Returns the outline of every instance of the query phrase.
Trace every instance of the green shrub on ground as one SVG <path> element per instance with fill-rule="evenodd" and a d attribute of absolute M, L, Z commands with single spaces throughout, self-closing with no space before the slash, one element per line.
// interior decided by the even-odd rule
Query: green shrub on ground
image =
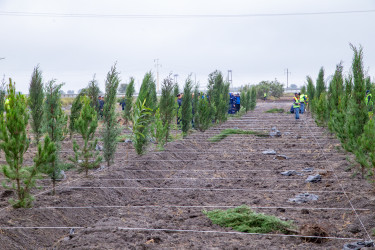
<path fill-rule="evenodd" d="M 253 131 L 249 131 L 238 129 L 226 129 L 222 131 L 221 132 L 221 133 L 212 137 L 208 139 L 211 142 L 216 142 L 220 141 L 228 136 L 232 134 L 252 134 L 261 137 L 265 137 L 269 136 L 269 135 L 263 132 Z"/>
<path fill-rule="evenodd" d="M 266 113 L 284 113 L 285 112 L 284 109 L 273 108 L 271 109 L 264 112 Z"/>
<path fill-rule="evenodd" d="M 270 215 L 266 215 L 262 213 L 257 213 L 251 210 L 248 206 L 244 205 L 233 209 L 223 210 L 203 211 L 204 214 L 215 224 L 219 225 L 223 227 L 229 227 L 237 231 L 249 233 L 265 233 L 276 232 L 289 233 L 293 228 L 292 222 L 288 221 L 284 221 L 274 216 Z"/>

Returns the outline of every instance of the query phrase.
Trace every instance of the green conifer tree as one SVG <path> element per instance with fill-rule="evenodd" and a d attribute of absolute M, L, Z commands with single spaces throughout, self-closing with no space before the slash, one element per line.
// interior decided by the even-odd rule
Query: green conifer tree
<path fill-rule="evenodd" d="M 190 76 L 188 76 L 187 80 L 186 78 L 184 89 L 182 102 L 181 109 L 181 116 L 182 131 L 184 136 L 188 136 L 187 135 L 191 127 L 192 117 L 192 88 L 193 84 Z"/>
<path fill-rule="evenodd" d="M 173 94 L 176 99 L 177 96 L 180 92 L 178 83 L 176 82 L 174 85 L 174 89 L 173 87 L 174 94 Z"/>
<path fill-rule="evenodd" d="M 363 68 L 363 51 L 362 46 L 358 49 L 351 44 L 350 45 L 354 53 L 352 64 L 352 68 L 354 85 L 352 96 L 349 102 L 347 110 L 346 121 L 346 132 L 348 136 L 348 139 L 346 147 L 349 151 L 357 150 L 358 140 L 359 136 L 363 133 L 363 129 L 368 119 L 368 116 L 364 99 L 365 97 L 365 84 Z"/>
<path fill-rule="evenodd" d="M 84 94 L 86 94 L 90 99 L 90 105 L 94 108 L 97 113 L 99 113 L 99 105 L 98 98 L 101 91 L 100 90 L 97 80 L 95 79 L 95 75 L 94 75 L 92 80 L 90 81 L 89 82 Z"/>
<path fill-rule="evenodd" d="M 75 131 L 75 122 L 78 118 L 80 114 L 82 108 L 82 104 L 81 99 L 85 94 L 86 96 L 86 89 L 84 89 L 74 98 L 71 109 L 71 113 L 69 117 L 69 126 L 70 138 L 72 138 L 72 136 Z"/>
<path fill-rule="evenodd" d="M 247 113 L 250 109 L 251 111 L 251 100 L 252 102 L 251 93 L 252 89 L 249 85 L 246 91 L 246 97 L 245 95 L 246 102 L 245 107 Z"/>
<path fill-rule="evenodd" d="M 315 120 L 318 126 L 324 126 L 328 123 L 327 122 L 329 115 L 327 99 L 327 93 L 323 92 L 322 93 L 316 103 L 315 109 L 316 113 Z"/>
<path fill-rule="evenodd" d="M 247 111 L 249 110 L 246 110 L 247 104 L 248 106 L 247 101 L 247 97 L 246 99 L 247 92 L 247 88 L 242 88 L 240 95 L 240 100 L 241 108 L 245 108 L 246 112 Z"/>
<path fill-rule="evenodd" d="M 193 125 L 192 123 L 193 127 L 194 129 L 195 127 L 195 122 L 197 113 L 199 98 L 200 97 L 199 88 L 198 84 L 196 84 L 194 88 L 194 91 L 192 101 L 192 112 L 193 118 L 192 116 Z"/>
<path fill-rule="evenodd" d="M 130 81 L 126 89 L 125 98 L 125 104 L 126 102 L 125 108 L 123 114 L 124 120 L 125 118 L 125 121 L 126 125 L 131 118 L 131 112 L 133 105 L 133 97 L 135 90 L 135 81 L 133 77 L 132 78 L 131 76 Z"/>
<path fill-rule="evenodd" d="M 335 73 L 329 86 L 329 108 L 330 116 L 328 124 L 329 129 L 333 132 L 341 132 L 340 128 L 344 127 L 345 123 L 344 116 L 342 115 L 344 110 L 342 110 L 343 106 L 342 103 L 344 95 L 343 74 L 342 76 L 343 67 L 341 61 L 336 67 Z"/>
<path fill-rule="evenodd" d="M 195 126 L 199 131 L 203 132 L 209 128 L 212 124 L 213 119 L 216 112 L 215 107 L 211 105 L 208 101 L 207 97 L 203 97 L 205 98 L 199 98 L 198 103 L 198 105 L 195 118 Z"/>
<path fill-rule="evenodd" d="M 170 76 L 163 80 L 161 93 L 160 102 L 160 113 L 161 119 L 166 130 L 165 137 L 165 142 L 167 142 L 170 134 L 170 128 L 174 117 L 175 107 L 174 109 L 175 101 L 175 97 L 173 96 L 173 92 L 174 86 L 171 78 Z"/>
<path fill-rule="evenodd" d="M 36 66 L 33 71 L 30 83 L 29 90 L 29 98 L 28 102 L 31 112 L 31 127 L 34 133 L 36 141 L 37 145 L 42 135 L 43 123 L 43 114 L 44 108 L 43 110 L 44 93 L 42 79 L 42 73 L 39 68 L 39 66 Z"/>
<path fill-rule="evenodd" d="M 315 97 L 319 100 L 321 94 L 326 91 L 326 88 L 324 80 L 324 69 L 322 66 L 319 71 L 318 77 L 316 81 L 316 93 Z"/>
<path fill-rule="evenodd" d="M 1 83 L 0 84 L 0 114 L 4 113 L 5 109 L 5 102 L 6 90 L 6 86 L 5 88 L 6 84 L 5 79 L 3 78 Z"/>
<path fill-rule="evenodd" d="M 57 180 L 61 178 L 60 173 L 63 167 L 63 163 L 60 161 L 58 153 L 61 147 L 61 142 L 65 137 L 66 132 L 67 134 L 67 116 L 62 109 L 61 99 L 61 95 L 60 90 L 63 84 L 55 84 L 55 80 L 50 80 L 46 85 L 45 91 L 46 95 L 46 99 L 44 105 L 45 125 L 45 129 L 49 136 L 51 140 L 55 145 L 57 151 L 55 155 L 54 160 L 48 164 L 44 165 L 42 171 L 50 176 L 53 184 L 53 189 L 52 193 L 55 194 L 55 185 Z"/>
<path fill-rule="evenodd" d="M 23 162 L 25 153 L 28 149 L 30 142 L 27 135 L 27 128 L 29 116 L 27 108 L 25 96 L 16 93 L 15 87 L 10 78 L 8 90 L 9 96 L 9 103 L 6 108 L 6 114 L 0 112 L 0 147 L 4 152 L 8 165 L 2 166 L 2 172 L 7 179 L 3 184 L 6 189 L 15 189 L 17 196 L 17 200 L 11 199 L 9 201 L 15 208 L 24 207 L 31 207 L 34 198 L 30 193 L 30 189 L 36 186 L 36 178 L 40 178 L 40 169 L 41 165 L 54 161 L 54 157 L 56 149 L 54 145 L 50 140 L 48 136 L 45 137 L 43 148 L 39 142 L 38 146 L 38 150 L 32 166 L 24 166 Z"/>
<path fill-rule="evenodd" d="M 251 101 L 250 110 L 254 110 L 256 106 L 256 101 L 257 95 L 256 88 L 254 85 L 251 89 Z"/>
<path fill-rule="evenodd" d="M 116 69 L 116 63 L 108 73 L 105 84 L 105 103 L 103 109 L 104 127 L 102 131 L 103 143 L 103 155 L 108 167 L 113 162 L 114 158 L 117 148 L 118 143 L 116 139 L 120 134 L 120 129 L 117 122 L 116 107 L 116 97 L 117 89 L 120 83 L 119 74 Z"/>
<path fill-rule="evenodd" d="M 375 135 L 375 121 L 373 117 L 371 117 L 364 127 L 364 131 L 359 141 L 359 150 L 356 151 L 356 156 L 357 160 L 361 165 L 362 175 L 363 177 L 365 173 L 365 169 L 367 166 L 371 172 L 373 180 L 375 181 L 375 139 L 374 141 Z M 357 159 L 359 158 L 360 160 Z"/>
<path fill-rule="evenodd" d="M 79 118 L 75 121 L 75 130 L 82 136 L 83 142 L 83 148 L 81 149 L 75 139 L 73 142 L 73 149 L 75 153 L 75 156 L 69 159 L 76 164 L 80 169 L 81 171 L 85 171 L 86 178 L 88 175 L 88 170 L 94 168 L 98 166 L 102 159 L 98 152 L 96 152 L 96 147 L 98 140 L 96 137 L 94 140 L 96 130 L 98 126 L 97 112 L 95 111 L 95 107 L 92 107 L 90 98 L 84 95 L 81 100 L 83 104 L 80 114 Z"/>

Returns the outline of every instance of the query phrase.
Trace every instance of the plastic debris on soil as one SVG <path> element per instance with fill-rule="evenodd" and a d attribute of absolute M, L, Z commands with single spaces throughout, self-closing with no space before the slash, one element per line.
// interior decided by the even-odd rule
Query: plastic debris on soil
<path fill-rule="evenodd" d="M 284 155 L 278 155 L 273 159 L 281 160 L 288 159 L 288 157 Z"/>
<path fill-rule="evenodd" d="M 300 175 L 302 174 L 294 170 L 286 170 L 288 171 L 281 172 L 281 175 L 287 176 Z"/>
<path fill-rule="evenodd" d="M 307 182 L 316 183 L 321 181 L 321 175 L 319 174 L 315 175 L 312 175 L 308 176 L 306 180 L 304 181 Z"/>
<path fill-rule="evenodd" d="M 360 241 L 362 242 L 349 243 L 345 244 L 343 248 L 343 250 L 358 250 L 364 247 L 374 247 L 374 242 L 372 241 Z"/>
<path fill-rule="evenodd" d="M 271 149 L 267 150 L 266 150 L 262 152 L 264 155 L 276 155 L 276 151 Z"/>
<path fill-rule="evenodd" d="M 103 151 L 103 146 L 102 146 L 98 144 L 97 144 L 95 148 L 96 151 Z"/>
<path fill-rule="evenodd" d="M 301 170 L 304 172 L 310 172 L 314 171 L 314 168 L 312 167 L 307 167 Z"/>
<path fill-rule="evenodd" d="M 279 130 L 278 131 L 276 127 L 272 127 L 271 130 L 270 134 L 268 134 L 272 137 L 281 137 L 281 135 L 282 135 L 280 131 Z"/>
<path fill-rule="evenodd" d="M 310 201 L 314 201 L 318 200 L 318 196 L 314 194 L 304 193 L 303 194 L 299 194 L 294 197 L 296 198 L 292 198 L 287 201 L 293 202 L 300 203 L 298 204 L 302 203 L 306 203 Z"/>

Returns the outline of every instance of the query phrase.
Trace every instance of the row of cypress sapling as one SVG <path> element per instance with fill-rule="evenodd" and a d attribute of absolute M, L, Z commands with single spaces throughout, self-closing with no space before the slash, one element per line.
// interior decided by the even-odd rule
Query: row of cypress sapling
<path fill-rule="evenodd" d="M 317 87 L 314 91 L 310 86 L 308 79 L 308 95 L 312 96 L 311 92 L 315 94 L 313 102 L 313 111 L 317 121 L 318 125 L 327 125 L 330 130 L 335 133 L 340 140 L 344 148 L 355 155 L 356 161 L 360 164 L 362 176 L 364 176 L 367 168 L 372 168 L 371 174 L 375 177 L 375 143 L 373 114 L 368 112 L 368 108 L 365 103 L 365 94 L 366 90 L 374 89 L 374 84 L 365 77 L 363 62 L 363 47 L 357 48 L 350 43 L 350 46 L 353 51 L 353 57 L 350 74 L 344 78 L 343 73 L 343 67 L 341 61 L 337 66 L 332 79 L 329 84 L 328 93 L 325 92 L 325 88 L 322 88 L 322 70 L 320 70 L 317 82 Z"/>
<path fill-rule="evenodd" d="M 48 174 L 53 181 L 53 195 L 55 191 L 55 183 L 60 177 L 61 170 L 64 165 L 59 158 L 59 152 L 61 148 L 61 142 L 67 133 L 67 117 L 62 109 L 60 90 L 63 84 L 56 84 L 54 80 L 49 81 L 43 89 L 42 73 L 37 65 L 34 69 L 30 83 L 28 102 L 24 95 L 16 94 L 15 86 L 10 78 L 8 88 L 8 94 L 9 103 L 5 112 L 0 112 L 0 150 L 4 151 L 8 165 L 3 166 L 2 170 L 7 179 L 4 183 L 4 187 L 16 190 L 17 198 L 9 200 L 14 207 L 28 207 L 32 205 L 33 197 L 30 193 L 30 189 L 36 185 L 36 179 L 42 178 L 41 174 Z M 71 122 L 76 121 L 72 124 L 73 132 L 77 132 L 82 136 L 84 145 L 82 150 L 75 141 L 74 143 L 75 158 L 71 160 L 87 173 L 88 169 L 96 165 L 101 161 L 101 157 L 94 152 L 97 141 L 93 139 L 97 127 L 96 106 L 98 91 L 94 91 L 85 96 L 86 92 L 81 95 L 76 103 L 80 104 L 78 109 L 78 116 L 72 117 Z M 106 123 L 102 132 L 104 144 L 104 156 L 108 166 L 113 159 L 117 143 L 115 139 L 119 133 L 115 111 L 115 97 L 119 81 L 115 65 L 107 75 L 106 88 L 107 92 L 106 96 L 107 106 L 105 107 Z M 32 166 L 24 166 L 23 161 L 24 153 L 28 150 L 30 143 L 26 130 L 29 120 L 27 105 L 29 105 L 32 117 L 31 124 L 38 150 Z M 88 87 L 98 87 L 95 78 Z M 44 136 L 43 147 L 41 141 Z"/>

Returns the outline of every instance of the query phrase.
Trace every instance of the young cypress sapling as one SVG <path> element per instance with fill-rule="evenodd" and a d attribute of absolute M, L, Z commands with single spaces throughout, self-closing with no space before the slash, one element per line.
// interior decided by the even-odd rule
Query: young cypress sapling
<path fill-rule="evenodd" d="M 54 142 L 57 151 L 53 161 L 43 166 L 42 172 L 49 175 L 52 181 L 53 185 L 53 189 L 52 194 L 55 195 L 55 185 L 57 180 L 61 178 L 61 171 L 63 167 L 63 163 L 59 160 L 59 151 L 61 147 L 61 142 L 65 137 L 66 132 L 67 134 L 67 116 L 62 109 L 61 99 L 61 95 L 60 90 L 63 84 L 55 84 L 55 80 L 50 80 L 46 85 L 45 94 L 46 92 L 46 99 L 44 105 L 45 125 L 45 129 L 49 136 L 52 142 Z"/>
<path fill-rule="evenodd" d="M 95 110 L 91 105 L 89 97 L 83 96 L 81 100 L 83 104 L 80 114 L 79 118 L 75 121 L 75 130 L 82 136 L 83 142 L 83 148 L 81 149 L 77 142 L 74 139 L 73 144 L 73 149 L 75 153 L 74 159 L 71 156 L 70 160 L 80 167 L 80 171 L 85 171 L 86 178 L 88 175 L 88 170 L 94 168 L 98 166 L 102 159 L 98 152 L 95 151 L 98 140 L 94 139 L 96 130 L 98 126 L 97 112 Z"/>
<path fill-rule="evenodd" d="M 133 105 L 133 97 L 135 90 L 134 86 L 135 82 L 134 78 L 132 77 L 131 76 L 130 81 L 126 89 L 125 98 L 125 103 L 126 103 L 123 115 L 126 125 L 128 122 L 131 118 L 131 113 Z"/>
<path fill-rule="evenodd" d="M 4 114 L 3 113 L 5 110 L 5 102 L 6 90 L 6 86 L 5 88 L 6 84 L 5 79 L 3 78 L 1 83 L 0 86 L 0 114 Z"/>
<path fill-rule="evenodd" d="M 113 162 L 117 147 L 118 142 L 116 140 L 120 133 L 121 132 L 117 122 L 116 107 L 116 97 L 117 89 L 120 83 L 119 74 L 116 69 L 116 63 L 108 73 L 107 76 L 105 85 L 106 91 L 105 98 L 105 102 L 103 110 L 104 126 L 102 131 L 103 143 L 103 155 L 108 167 Z"/>
<path fill-rule="evenodd" d="M 354 53 L 352 64 L 352 68 L 354 84 L 354 88 L 352 94 L 352 98 L 349 102 L 346 119 L 346 132 L 348 136 L 348 143 L 347 148 L 350 151 L 358 149 L 357 145 L 359 136 L 363 133 L 363 128 L 367 121 L 368 117 L 364 97 L 365 99 L 365 85 L 363 69 L 363 51 L 362 46 L 358 49 L 351 44 L 350 45 Z"/>
<path fill-rule="evenodd" d="M 321 94 L 326 91 L 326 88 L 324 80 L 324 69 L 322 66 L 319 71 L 318 77 L 316 81 L 316 93 L 315 97 L 319 100 Z"/>
<path fill-rule="evenodd" d="M 246 99 L 245 108 L 246 112 L 250 110 L 251 108 L 251 89 L 252 89 L 249 85 L 248 88 L 246 90 L 245 101 Z"/>
<path fill-rule="evenodd" d="M 240 95 L 240 100 L 241 108 L 245 108 L 246 111 L 247 101 L 246 97 L 247 89 L 247 88 L 242 88 Z"/>
<path fill-rule="evenodd" d="M 33 71 L 30 83 L 29 90 L 29 99 L 28 103 L 31 111 L 31 127 L 34 133 L 36 141 L 37 145 L 42 135 L 43 121 L 43 114 L 44 108 L 43 110 L 44 93 L 42 79 L 42 73 L 39 68 L 39 66 L 36 66 Z"/>
<path fill-rule="evenodd" d="M 195 126 L 199 131 L 203 132 L 209 128 L 212 124 L 212 121 L 216 112 L 215 107 L 212 106 L 208 101 L 207 97 L 203 97 L 205 98 L 199 98 L 197 111 L 196 114 Z"/>
<path fill-rule="evenodd" d="M 82 104 L 81 99 L 85 94 L 86 96 L 86 89 L 83 89 L 74 99 L 72 104 L 70 117 L 69 118 L 69 126 L 70 138 L 72 138 L 73 134 L 75 131 L 75 122 L 78 118 L 80 114 L 82 108 Z"/>
<path fill-rule="evenodd" d="M 174 108 L 175 102 L 175 98 L 173 95 L 173 83 L 171 78 L 170 76 L 163 80 L 160 101 L 160 113 L 163 124 L 166 130 L 165 137 L 165 142 L 167 142 L 169 137 L 171 124 L 174 117 L 175 107 Z"/>
<path fill-rule="evenodd" d="M 41 165 L 54 161 L 54 157 L 56 150 L 53 141 L 52 143 L 47 135 L 45 138 L 43 148 L 39 142 L 38 146 L 38 150 L 32 166 L 23 166 L 24 155 L 28 148 L 30 142 L 27 135 L 27 127 L 29 116 L 27 108 L 25 96 L 16 93 L 15 87 L 10 78 L 9 82 L 8 93 L 9 104 L 7 104 L 6 113 L 0 113 L 0 147 L 4 152 L 8 165 L 2 166 L 2 171 L 7 179 L 3 184 L 4 187 L 8 189 L 12 189 L 16 190 L 17 200 L 11 199 L 9 201 L 15 208 L 24 207 L 31 207 L 34 199 L 29 190 L 36 185 L 35 180 L 40 177 L 40 169 Z M 11 186 L 6 185 L 11 183 Z"/>
<path fill-rule="evenodd" d="M 256 101 L 257 95 L 256 88 L 254 85 L 251 89 L 251 101 L 250 110 L 254 110 L 256 106 Z"/>
<path fill-rule="evenodd" d="M 94 75 L 92 80 L 89 82 L 85 92 L 90 99 L 90 105 L 94 108 L 97 113 L 99 112 L 99 104 L 98 99 L 100 92 L 100 88 L 99 88 L 97 80 L 95 79 L 95 75 Z"/>
<path fill-rule="evenodd" d="M 189 75 L 187 79 L 186 78 L 184 89 L 182 103 L 181 107 L 182 111 L 181 116 L 181 120 L 183 136 L 186 137 L 191 127 L 192 117 L 192 88 L 193 84 L 191 79 Z"/>

